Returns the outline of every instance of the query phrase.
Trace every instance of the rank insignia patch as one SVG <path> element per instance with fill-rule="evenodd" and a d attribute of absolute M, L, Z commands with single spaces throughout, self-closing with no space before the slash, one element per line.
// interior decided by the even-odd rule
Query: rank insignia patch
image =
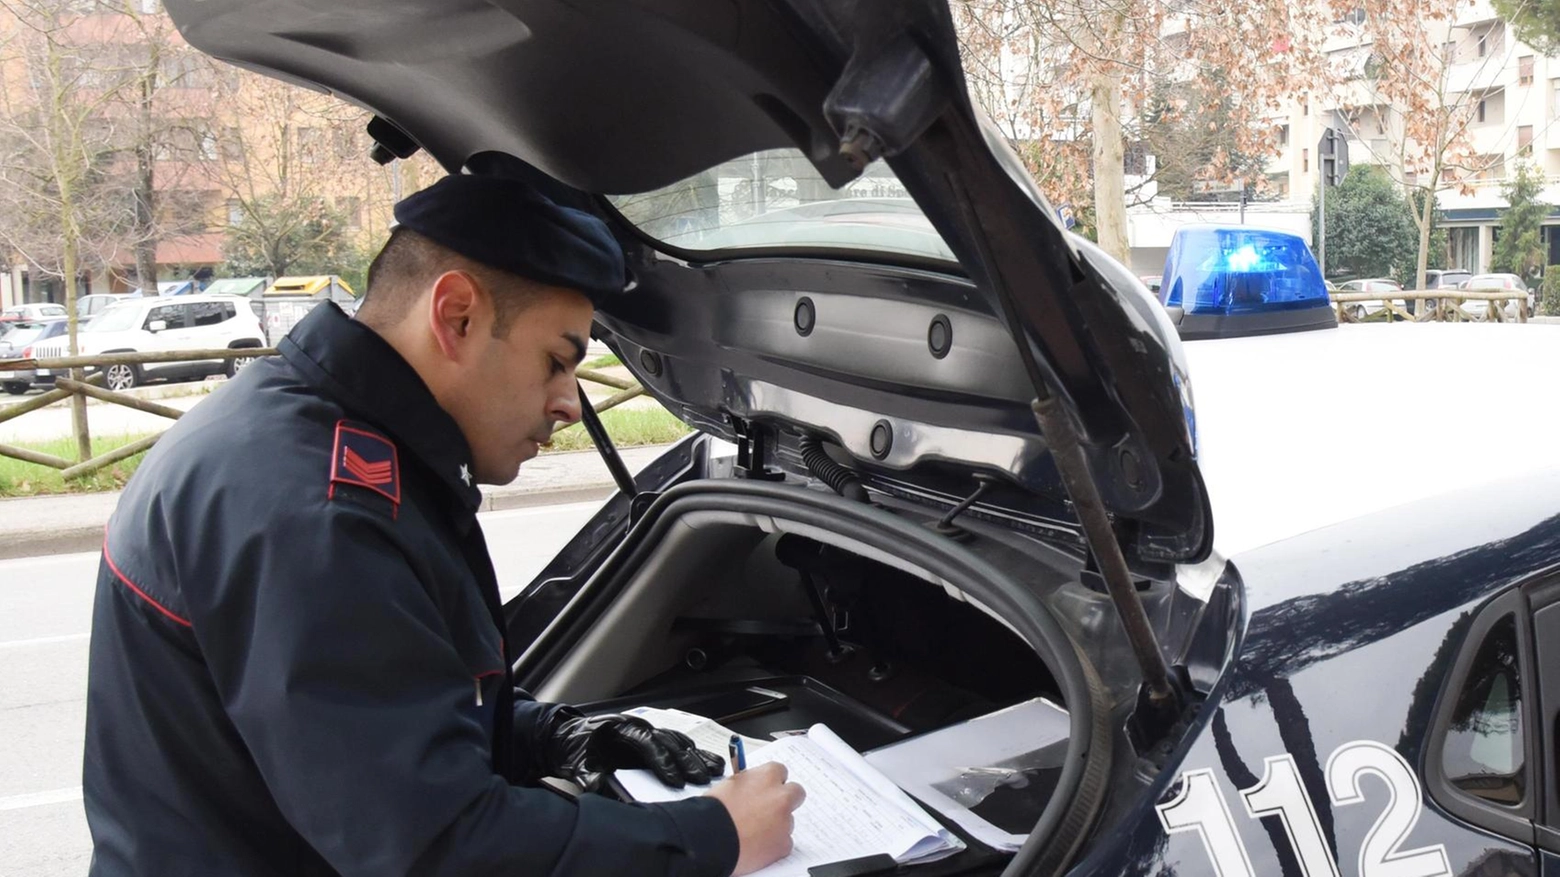
<path fill-rule="evenodd" d="M 375 491 L 399 506 L 400 494 L 398 459 L 394 444 L 381 435 L 350 425 L 342 420 L 336 427 L 331 477 L 332 489 L 337 484 L 349 485 Z"/>

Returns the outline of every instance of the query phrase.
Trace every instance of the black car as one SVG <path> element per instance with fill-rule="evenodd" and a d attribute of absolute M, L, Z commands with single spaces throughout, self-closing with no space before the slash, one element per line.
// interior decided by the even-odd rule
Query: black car
<path fill-rule="evenodd" d="M 1016 155 L 969 103 L 949 11 L 937 0 L 667 2 L 299 4 L 270 0 L 168 0 L 187 41 L 222 59 L 318 86 L 374 110 L 375 155 L 386 162 L 425 149 L 450 172 L 521 175 L 611 223 L 630 258 L 632 290 L 600 309 L 596 330 L 655 398 L 698 431 L 633 479 L 619 469 L 622 490 L 505 610 L 520 682 L 541 698 L 604 706 L 693 704 L 757 687 L 785 695 L 784 708 L 730 721 L 754 737 L 825 723 L 863 752 L 1040 697 L 1066 708 L 1068 732 L 1032 740 L 1039 757 L 1012 787 L 1027 838 L 1015 853 L 982 843 L 904 874 L 1533 874 L 1554 872 L 1560 814 L 1554 736 L 1560 699 L 1534 671 L 1553 664 L 1560 479 L 1433 499 L 1221 557 L 1197 452 L 1194 394 L 1173 324 L 1126 268 L 1064 232 Z M 863 211 L 807 207 L 858 196 L 878 202 Z"/>

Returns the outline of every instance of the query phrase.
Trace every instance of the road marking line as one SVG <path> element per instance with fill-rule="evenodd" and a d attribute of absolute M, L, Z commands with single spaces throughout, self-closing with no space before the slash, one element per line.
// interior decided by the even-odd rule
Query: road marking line
<path fill-rule="evenodd" d="M 0 811 L 5 811 L 77 801 L 83 798 L 82 786 L 36 793 L 23 794 L 0 798 Z"/>
<path fill-rule="evenodd" d="M 81 641 L 89 638 L 90 634 L 86 633 L 66 635 L 0 642 L 0 649 L 11 648 L 18 648 L 56 643 Z"/>

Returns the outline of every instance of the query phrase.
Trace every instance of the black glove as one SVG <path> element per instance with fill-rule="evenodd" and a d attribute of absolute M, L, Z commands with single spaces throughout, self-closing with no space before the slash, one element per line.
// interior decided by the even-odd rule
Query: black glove
<path fill-rule="evenodd" d="M 558 775 L 582 778 L 590 774 L 626 768 L 649 768 L 665 785 L 680 789 L 687 783 L 703 785 L 724 772 L 725 761 L 719 756 L 697 748 L 691 739 L 678 731 L 656 728 L 644 719 L 616 714 L 584 716 L 572 709 L 559 710 L 559 719 L 549 731 L 548 760 Z"/>

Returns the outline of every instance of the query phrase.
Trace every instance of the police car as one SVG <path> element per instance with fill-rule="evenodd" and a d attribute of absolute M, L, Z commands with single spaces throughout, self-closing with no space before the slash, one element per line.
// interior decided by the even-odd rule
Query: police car
<path fill-rule="evenodd" d="M 215 56 L 331 91 L 373 110 L 377 155 L 385 161 L 424 149 L 451 171 L 518 174 L 607 218 L 628 252 L 633 288 L 598 312 L 597 330 L 655 398 L 699 431 L 636 476 L 507 608 L 508 639 L 524 648 L 516 676 L 542 700 L 703 708 L 755 737 L 824 723 L 865 751 L 1040 697 L 1066 708 L 1067 733 L 1035 740 L 1023 766 L 974 765 L 1004 777 L 1004 792 L 967 803 L 1024 836 L 1016 853 L 983 843 L 904 873 L 1421 875 L 1549 872 L 1559 859 L 1556 745 L 1560 480 L 1539 449 L 1554 433 L 1550 416 L 1502 376 L 1554 364 L 1541 326 L 1335 326 L 1319 276 L 1296 241 L 1209 230 L 1168 264 L 1158 301 L 1124 268 L 1064 231 L 1016 157 L 969 103 L 948 10 L 935 0 L 556 3 L 168 0 L 185 38 Z M 854 194 L 884 202 L 868 210 L 803 209 Z"/>

